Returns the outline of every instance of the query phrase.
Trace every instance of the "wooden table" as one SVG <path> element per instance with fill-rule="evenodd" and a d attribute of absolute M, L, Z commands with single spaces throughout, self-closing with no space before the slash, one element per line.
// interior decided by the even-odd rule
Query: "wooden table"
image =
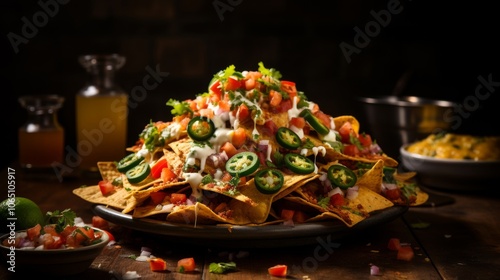
<path fill-rule="evenodd" d="M 113 227 L 112 232 L 117 240 L 116 244 L 105 248 L 85 273 L 65 279 L 123 279 L 122 275 L 128 271 L 135 271 L 145 279 L 274 279 L 267 274 L 267 268 L 277 264 L 286 264 L 289 268 L 287 279 L 499 279 L 500 275 L 500 202 L 498 193 L 445 193 L 434 190 L 428 190 L 431 196 L 427 205 L 411 208 L 403 214 L 388 222 L 360 231 L 354 231 L 346 236 L 333 240 L 323 239 L 311 244 L 307 244 L 272 247 L 248 248 L 245 243 L 238 247 L 232 246 L 227 248 L 212 244 L 191 244 L 156 234 L 142 232 L 117 225 Z M 16 174 L 15 191 L 17 196 L 27 197 L 39 204 L 43 211 L 71 208 L 86 221 L 91 221 L 93 214 L 90 204 L 71 193 L 73 189 L 85 184 L 96 184 L 99 177 L 67 178 L 62 182 L 52 178 L 29 176 L 14 167 Z M 147 262 L 140 262 L 128 257 L 139 254 L 142 246 L 153 248 L 153 255 L 167 259 L 169 270 L 163 272 L 151 272 Z M 388 240 L 392 237 L 400 238 L 401 242 L 410 243 L 417 255 L 410 261 L 396 260 L 396 252 L 387 249 Z M 211 262 L 226 262 L 231 260 L 236 262 L 238 270 L 227 274 L 211 274 L 207 268 Z M 196 262 L 196 272 L 183 274 L 175 271 L 174 267 L 178 260 L 186 257 L 194 257 Z M 16 275 L 7 271 L 7 263 L 1 262 L 0 279 L 14 279 Z M 370 276 L 370 265 L 377 265 L 381 271 L 381 276 Z M 428 223 L 428 227 L 420 229 L 414 228 L 415 223 Z M 7 170 L 2 170 L 3 186 L 6 186 Z M 1 199 L 7 198 L 7 188 L 2 187 Z"/>

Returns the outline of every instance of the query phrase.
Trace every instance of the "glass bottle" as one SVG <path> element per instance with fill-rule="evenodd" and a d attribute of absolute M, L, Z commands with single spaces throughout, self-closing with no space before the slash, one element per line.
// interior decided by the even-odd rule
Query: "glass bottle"
<path fill-rule="evenodd" d="M 84 171 L 97 171 L 97 163 L 100 161 L 118 161 L 125 156 L 127 130 L 128 102 L 128 95 L 119 86 L 115 84 L 115 72 L 123 66 L 126 60 L 125 57 L 115 54 L 107 55 L 85 55 L 79 57 L 79 62 L 86 70 L 90 78 L 89 82 L 78 93 L 76 97 L 76 126 L 77 142 L 76 142 L 78 154 L 81 160 L 80 169 Z"/>
<path fill-rule="evenodd" d="M 64 129 L 59 123 L 57 117 L 57 111 L 63 106 L 64 98 L 57 95 L 40 95 L 38 96 L 21 96 L 18 100 L 22 107 L 27 110 L 27 120 L 23 126 L 19 128 L 18 132 L 19 156 L 19 163 L 23 168 L 34 169 L 41 169 L 50 168 L 54 162 L 62 163 L 64 159 Z"/>

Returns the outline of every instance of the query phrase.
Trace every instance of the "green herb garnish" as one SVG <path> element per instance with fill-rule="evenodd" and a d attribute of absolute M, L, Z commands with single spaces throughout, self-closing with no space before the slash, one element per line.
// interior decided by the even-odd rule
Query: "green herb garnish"
<path fill-rule="evenodd" d="M 231 270 L 236 270 L 236 263 L 232 262 L 227 263 L 223 262 L 217 263 L 214 262 L 209 265 L 209 271 L 210 273 L 221 274 Z"/>

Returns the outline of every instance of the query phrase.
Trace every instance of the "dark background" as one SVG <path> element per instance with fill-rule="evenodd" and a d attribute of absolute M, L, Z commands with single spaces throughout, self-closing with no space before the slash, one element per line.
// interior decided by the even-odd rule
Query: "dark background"
<path fill-rule="evenodd" d="M 346 114 L 361 116 L 357 97 L 389 94 L 400 77 L 409 70 L 412 74 L 403 94 L 452 100 L 460 104 L 474 96 L 479 76 L 500 82 L 497 11 L 490 3 L 470 2 L 437 3 L 433 1 L 344 1 L 184 0 L 159 0 L 65 1 L 61 0 L 21 1 L 7 0 L 0 3 L 2 45 L 0 61 L 1 103 L 3 140 L 2 168 L 17 157 L 17 129 L 25 122 L 25 113 L 16 98 L 25 94 L 59 94 L 66 98 L 64 106 L 59 112 L 59 121 L 65 129 L 66 143 L 75 147 L 74 114 L 74 95 L 86 84 L 87 75 L 77 61 L 79 55 L 93 53 L 118 53 L 127 57 L 127 63 L 118 73 L 117 82 L 127 91 L 143 83 L 147 66 L 171 73 L 136 108 L 130 109 L 128 143 L 133 144 L 145 125 L 151 120 L 170 120 L 170 109 L 164 103 L 171 97 L 180 100 L 191 98 L 205 91 L 212 75 L 232 64 L 239 70 L 256 70 L 261 60 L 266 66 L 278 69 L 286 80 L 295 81 L 299 90 L 304 91 L 309 99 L 319 104 L 323 111 L 334 116 Z M 499 86 L 495 85 L 491 94 L 459 127 L 461 133 L 499 135 L 500 126 L 496 122 L 496 113 L 499 102 Z M 39 3 L 49 5 L 53 15 L 48 15 L 48 21 L 39 27 L 28 43 L 20 43 L 16 54 L 8 34 L 23 36 L 23 17 L 31 23 L 43 21 L 43 17 L 38 17 L 44 10 Z M 351 55 L 349 64 L 339 45 L 343 42 L 355 47 L 356 27 L 362 30 L 369 24 L 380 27 L 360 51 Z M 380 14 L 391 5 L 398 4 L 402 11 L 387 18 L 385 26 L 378 24 L 372 13 Z M 363 126 L 363 119 L 360 130 L 369 132 L 369 127 Z"/>

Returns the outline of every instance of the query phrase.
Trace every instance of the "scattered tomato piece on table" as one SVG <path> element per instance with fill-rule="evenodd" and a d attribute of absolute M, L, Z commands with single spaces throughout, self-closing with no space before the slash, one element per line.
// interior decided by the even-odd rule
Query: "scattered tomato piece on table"
<path fill-rule="evenodd" d="M 187 272 L 194 271 L 196 267 L 194 258 L 190 257 L 191 258 L 184 258 L 179 260 L 177 264 L 177 271 L 183 273 L 183 272 Z"/>
<path fill-rule="evenodd" d="M 287 273 L 287 265 L 279 264 L 272 267 L 268 268 L 268 272 L 271 276 L 282 277 L 286 277 Z"/>
<path fill-rule="evenodd" d="M 412 260 L 414 256 L 414 252 L 411 246 L 401 246 L 399 250 L 398 249 L 397 258 L 399 260 L 410 261 Z"/>
<path fill-rule="evenodd" d="M 158 258 L 153 258 L 149 260 L 150 270 L 153 271 L 163 271 L 167 270 L 167 263 L 164 259 Z"/>

